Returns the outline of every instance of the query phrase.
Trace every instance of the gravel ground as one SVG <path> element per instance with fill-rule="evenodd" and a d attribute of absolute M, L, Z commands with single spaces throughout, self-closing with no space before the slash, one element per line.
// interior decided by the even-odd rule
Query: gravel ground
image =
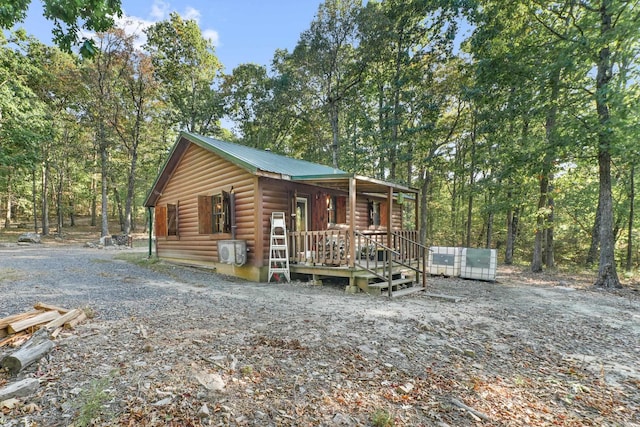
<path fill-rule="evenodd" d="M 27 311 L 38 301 L 69 308 L 87 308 L 93 317 L 56 340 L 57 347 L 37 364 L 30 366 L 15 379 L 0 371 L 0 387 L 24 377 L 38 377 L 41 386 L 34 395 L 22 398 L 13 408 L 0 407 L 0 426 L 245 426 L 341 426 L 573 425 L 640 426 L 640 300 L 634 287 L 615 293 L 596 291 L 588 286 L 589 278 L 524 274 L 517 270 L 501 269 L 496 283 L 432 277 L 429 293 L 455 296 L 457 301 L 421 294 L 390 301 L 385 298 L 344 294 L 342 286 L 317 286 L 299 282 L 288 284 L 257 284 L 219 276 L 208 271 L 159 263 L 141 267 L 125 259 L 145 259 L 142 250 L 94 249 L 68 245 L 0 246 L 0 317 Z"/>

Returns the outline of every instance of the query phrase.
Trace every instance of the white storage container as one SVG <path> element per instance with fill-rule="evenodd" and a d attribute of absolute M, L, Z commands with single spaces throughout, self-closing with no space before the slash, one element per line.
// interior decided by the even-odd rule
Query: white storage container
<path fill-rule="evenodd" d="M 428 265 L 429 274 L 434 275 L 440 275 L 452 277 L 456 277 L 460 275 L 461 263 L 461 248 L 455 247 L 443 247 L 433 246 L 429 248 Z"/>
<path fill-rule="evenodd" d="M 488 281 L 495 281 L 497 264 L 497 254 L 495 249 L 482 249 L 462 248 L 461 260 L 460 277 L 464 278 Z"/>

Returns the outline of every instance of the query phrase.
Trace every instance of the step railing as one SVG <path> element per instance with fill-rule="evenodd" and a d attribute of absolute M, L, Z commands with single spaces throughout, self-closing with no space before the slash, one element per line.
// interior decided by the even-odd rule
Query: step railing
<path fill-rule="evenodd" d="M 355 231 L 355 237 L 357 265 L 380 279 L 388 282 L 388 295 L 392 298 L 393 276 L 394 268 L 400 266 L 415 271 L 417 283 L 422 283 L 422 288 L 426 288 L 426 260 L 427 248 L 419 243 L 400 233 L 396 233 L 392 234 L 391 239 L 393 247 L 385 245 L 371 236 Z"/>

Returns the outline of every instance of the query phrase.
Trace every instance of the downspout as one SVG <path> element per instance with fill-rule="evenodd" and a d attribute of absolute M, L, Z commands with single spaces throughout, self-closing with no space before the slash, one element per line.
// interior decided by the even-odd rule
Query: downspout
<path fill-rule="evenodd" d="M 230 211 L 230 217 L 231 229 L 232 239 L 235 240 L 236 238 L 237 226 L 236 222 L 235 197 L 235 193 L 233 187 L 232 187 L 230 191 L 229 197 Z"/>
<path fill-rule="evenodd" d="M 148 258 L 150 259 L 152 256 L 152 252 L 153 226 L 153 222 L 152 207 L 148 207 L 149 223 L 149 229 L 148 250 Z"/>

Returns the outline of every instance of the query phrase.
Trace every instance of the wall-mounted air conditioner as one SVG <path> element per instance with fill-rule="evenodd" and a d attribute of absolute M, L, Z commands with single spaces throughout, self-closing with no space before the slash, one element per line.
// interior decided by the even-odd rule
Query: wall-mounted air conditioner
<path fill-rule="evenodd" d="M 462 278 L 490 281 L 495 281 L 497 264 L 497 254 L 495 249 L 481 249 L 463 248 L 462 250 L 460 276 Z"/>
<path fill-rule="evenodd" d="M 428 263 L 429 274 L 453 277 L 458 277 L 460 274 L 461 262 L 461 248 L 455 247 L 445 247 L 433 246 L 429 248 Z"/>
<path fill-rule="evenodd" d="M 218 257 L 220 263 L 242 265 L 246 263 L 247 254 L 246 241 L 244 240 L 218 240 Z"/>

